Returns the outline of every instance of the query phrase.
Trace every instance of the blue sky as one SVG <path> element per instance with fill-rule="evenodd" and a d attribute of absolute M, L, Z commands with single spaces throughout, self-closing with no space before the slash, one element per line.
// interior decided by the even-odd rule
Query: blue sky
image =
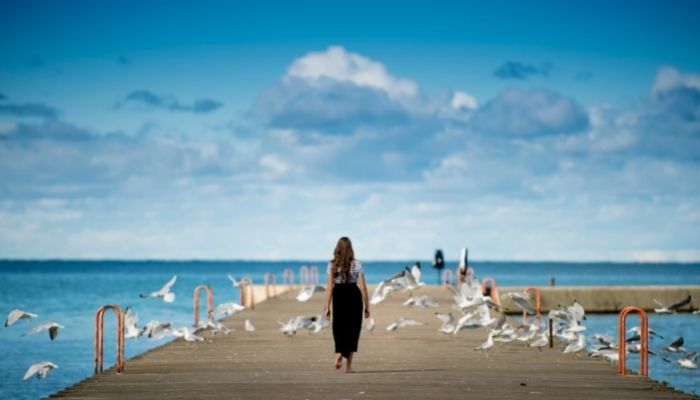
<path fill-rule="evenodd" d="M 500 2 L 496 5 L 464 2 L 396 3 L 354 2 L 343 5 L 315 2 L 236 4 L 229 2 L 3 2 L 0 8 L 0 257 L 11 258 L 323 259 L 329 257 L 337 237 L 349 234 L 363 259 L 427 259 L 437 247 L 454 260 L 465 245 L 476 259 L 689 261 L 700 260 L 700 53 L 697 49 L 699 2 Z"/>

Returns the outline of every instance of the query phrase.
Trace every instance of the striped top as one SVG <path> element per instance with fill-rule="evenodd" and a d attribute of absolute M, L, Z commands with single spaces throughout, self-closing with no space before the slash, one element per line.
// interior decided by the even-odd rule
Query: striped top
<path fill-rule="evenodd" d="M 358 278 L 360 274 L 364 273 L 362 263 L 358 260 L 354 260 L 351 265 L 349 273 L 349 281 L 346 283 L 357 283 Z M 333 267 L 332 262 L 329 262 L 327 268 L 327 274 L 333 274 L 335 283 L 343 283 L 341 274 L 337 271 L 333 271 Z"/>

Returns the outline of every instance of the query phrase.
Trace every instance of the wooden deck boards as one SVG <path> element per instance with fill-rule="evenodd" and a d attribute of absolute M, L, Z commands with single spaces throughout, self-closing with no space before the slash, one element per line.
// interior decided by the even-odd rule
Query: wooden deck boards
<path fill-rule="evenodd" d="M 448 292 L 435 287 L 427 287 L 420 290 L 438 298 L 442 306 L 437 309 L 413 309 L 400 305 L 408 294 L 398 294 L 371 309 L 378 325 L 374 333 L 363 332 L 354 364 L 355 375 L 333 369 L 333 341 L 330 329 L 315 335 L 303 330 L 292 337 L 284 336 L 278 329 L 277 321 L 284 321 L 296 316 L 321 314 L 324 295 L 318 294 L 307 303 L 294 300 L 295 291 L 257 305 L 255 311 L 244 311 L 225 320 L 225 325 L 237 329 L 228 336 L 203 334 L 208 340 L 204 342 L 173 341 L 127 361 L 124 375 L 108 370 L 51 396 L 58 398 L 94 399 L 141 399 L 156 398 L 179 399 L 403 399 L 521 399 L 525 398 L 550 399 L 673 399 L 694 397 L 670 390 L 643 377 L 618 375 L 615 368 L 601 360 L 561 353 L 562 344 L 542 351 L 525 347 L 522 343 L 498 344 L 487 354 L 472 350 L 486 339 L 487 330 L 483 329 L 463 331 L 455 337 L 438 333 L 439 321 L 433 315 L 436 310 L 447 311 L 451 304 Z M 398 332 L 386 332 L 386 326 L 401 315 L 424 322 L 423 326 L 399 328 Z M 247 317 L 257 326 L 257 332 L 244 332 L 243 322 Z"/>

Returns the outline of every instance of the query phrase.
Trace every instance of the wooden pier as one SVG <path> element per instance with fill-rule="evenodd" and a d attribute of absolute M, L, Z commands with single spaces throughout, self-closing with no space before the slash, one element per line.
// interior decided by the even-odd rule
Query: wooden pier
<path fill-rule="evenodd" d="M 527 348 L 523 343 L 498 344 L 487 353 L 473 350 L 487 337 L 487 329 L 465 330 L 454 336 L 437 332 L 440 322 L 434 315 L 435 311 L 449 311 L 452 301 L 448 291 L 436 287 L 425 287 L 419 293 L 432 295 L 440 301 L 440 308 L 416 309 L 400 305 L 409 295 L 399 293 L 370 310 L 378 323 L 373 333 L 363 331 L 353 365 L 356 373 L 348 374 L 333 368 L 333 341 L 330 328 L 316 335 L 304 330 L 291 337 L 280 333 L 278 323 L 300 315 L 312 316 L 322 313 L 323 293 L 317 293 L 309 302 L 301 303 L 295 300 L 296 290 L 257 305 L 254 311 L 248 310 L 225 319 L 224 323 L 235 330 L 228 335 L 204 333 L 205 342 L 189 342 L 179 339 L 126 361 L 125 373 L 118 375 L 112 368 L 50 396 L 54 398 L 98 399 L 370 399 L 539 399 L 678 399 L 695 397 L 677 392 L 644 377 L 618 375 L 615 367 L 600 359 L 561 353 L 563 344 L 556 344 L 554 349 Z M 426 325 L 400 328 L 394 332 L 387 332 L 386 327 L 400 316 L 421 321 Z M 258 331 L 244 331 L 244 319 L 251 319 Z"/>

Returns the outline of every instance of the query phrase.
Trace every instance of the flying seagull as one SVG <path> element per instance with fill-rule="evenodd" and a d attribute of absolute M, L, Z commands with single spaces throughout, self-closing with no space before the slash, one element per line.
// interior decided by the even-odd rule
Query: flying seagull
<path fill-rule="evenodd" d="M 692 352 L 685 355 L 675 362 L 682 368 L 691 369 L 697 369 L 698 367 L 696 362 L 698 354 L 698 352 Z"/>
<path fill-rule="evenodd" d="M 126 339 L 137 338 L 139 335 L 139 330 L 136 325 L 139 320 L 138 315 L 133 312 L 132 306 L 127 306 L 126 311 L 124 317 L 124 332 L 125 330 L 124 337 Z"/>
<path fill-rule="evenodd" d="M 167 336 L 171 333 L 171 322 L 163 322 L 155 320 L 151 320 L 139 331 L 139 336 L 147 335 L 148 338 L 154 340 L 161 339 Z"/>
<path fill-rule="evenodd" d="M 668 306 L 654 298 L 651 299 L 660 307 L 653 310 L 659 314 L 671 314 L 676 312 L 680 308 L 691 303 L 691 297 L 689 294 L 686 298 L 672 305 Z"/>
<path fill-rule="evenodd" d="M 36 318 L 38 315 L 17 309 L 13 309 L 9 314 L 5 322 L 5 327 L 8 327 L 14 324 L 17 320 L 22 319 L 27 319 Z"/>
<path fill-rule="evenodd" d="M 33 328 L 28 332 L 24 335 L 33 335 L 44 330 L 48 330 L 50 339 L 53 340 L 57 337 L 59 328 L 63 329 L 64 327 L 54 322 L 48 322 L 50 323 L 45 323 L 37 326 Z"/>
<path fill-rule="evenodd" d="M 29 367 L 24 376 L 22 380 L 27 380 L 36 374 L 38 379 L 44 379 L 51 369 L 58 368 L 57 364 L 47 361 L 44 361 L 33 365 Z"/>
<path fill-rule="evenodd" d="M 175 294 L 170 291 L 172 287 L 176 281 L 177 277 L 176 275 L 171 278 L 171 280 L 164 285 L 160 290 L 153 292 L 149 294 L 140 294 L 140 298 L 148 298 L 153 297 L 158 298 L 162 298 L 165 302 L 170 303 L 174 302 L 175 298 Z"/>

